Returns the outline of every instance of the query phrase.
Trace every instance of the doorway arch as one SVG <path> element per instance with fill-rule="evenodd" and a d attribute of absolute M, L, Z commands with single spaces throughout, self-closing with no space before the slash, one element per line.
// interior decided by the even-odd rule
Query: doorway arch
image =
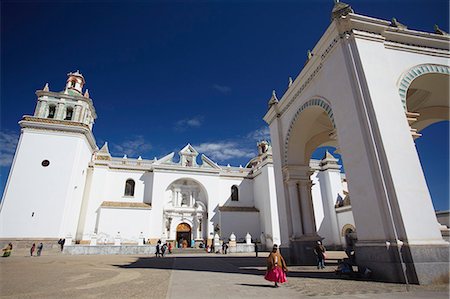
<path fill-rule="evenodd" d="M 187 223 L 185 222 L 181 222 L 183 223 L 178 224 L 176 230 L 176 238 L 178 246 L 178 247 L 182 248 L 186 248 L 191 247 L 192 234 L 192 230 L 191 226 Z"/>

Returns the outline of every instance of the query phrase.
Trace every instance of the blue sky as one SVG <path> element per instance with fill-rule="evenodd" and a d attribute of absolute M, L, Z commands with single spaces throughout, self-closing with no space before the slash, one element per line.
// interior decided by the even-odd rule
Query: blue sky
<path fill-rule="evenodd" d="M 262 118 L 267 110 L 267 102 L 274 88 L 280 97 L 286 88 L 289 76 L 297 77 L 305 61 L 307 50 L 312 49 L 329 24 L 333 0 L 312 1 L 193 1 L 163 2 L 135 1 L 128 2 L 46 1 L 1 1 L 1 114 L 0 141 L 1 191 L 5 185 L 19 132 L 18 122 L 24 114 L 33 114 L 36 101 L 35 92 L 48 82 L 52 92 L 64 89 L 67 72 L 80 70 L 84 75 L 98 115 L 93 131 L 100 147 L 106 140 L 113 155 L 149 158 L 160 157 L 172 151 L 178 152 L 185 144 L 190 143 L 220 164 L 245 165 L 256 153 L 256 141 L 268 136 L 268 130 Z M 431 32 L 435 23 L 448 32 L 448 1 L 435 0 L 411 1 L 359 1 L 349 1 L 356 13 L 389 20 L 393 17 L 410 28 Z M 448 209 L 449 193 L 448 122 L 426 128 L 416 143 L 436 209 Z M 324 150 L 320 150 L 313 156 L 321 157 Z"/>

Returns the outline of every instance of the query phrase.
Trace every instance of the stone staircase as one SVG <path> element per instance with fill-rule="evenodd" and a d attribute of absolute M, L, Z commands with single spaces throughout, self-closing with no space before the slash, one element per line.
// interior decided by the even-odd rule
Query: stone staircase
<path fill-rule="evenodd" d="M 172 248 L 172 253 L 175 254 L 197 254 L 206 253 L 206 252 L 204 248 Z M 168 253 L 167 251 L 166 253 Z"/>

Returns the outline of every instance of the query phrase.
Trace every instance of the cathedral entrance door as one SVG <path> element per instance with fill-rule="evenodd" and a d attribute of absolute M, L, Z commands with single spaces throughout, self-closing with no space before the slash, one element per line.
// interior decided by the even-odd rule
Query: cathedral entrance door
<path fill-rule="evenodd" d="M 180 223 L 177 227 L 177 237 L 178 247 L 181 248 L 186 248 L 191 247 L 191 227 L 189 224 L 185 223 Z"/>

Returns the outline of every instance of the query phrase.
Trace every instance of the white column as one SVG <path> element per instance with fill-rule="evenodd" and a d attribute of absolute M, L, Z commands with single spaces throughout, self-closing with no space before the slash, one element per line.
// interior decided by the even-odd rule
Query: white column
<path fill-rule="evenodd" d="M 290 180 L 285 184 L 287 184 L 288 192 L 290 207 L 290 213 L 292 225 L 292 237 L 297 238 L 304 234 L 304 230 L 302 221 L 301 208 L 299 198 L 298 185 L 296 180 Z"/>
<path fill-rule="evenodd" d="M 55 119 L 63 119 L 64 115 L 65 105 L 62 103 L 58 103 L 57 106 L 55 114 Z"/>
<path fill-rule="evenodd" d="M 74 114 L 73 120 L 76 121 L 80 121 L 80 117 L 81 109 L 82 107 L 79 105 L 75 105 Z"/>
<path fill-rule="evenodd" d="M 312 181 L 308 178 L 309 179 L 301 179 L 299 182 L 299 187 L 301 212 L 304 234 L 308 236 L 313 236 L 317 235 L 317 233 L 314 216 L 314 211 L 313 207 L 311 189 L 312 185 Z"/>
<path fill-rule="evenodd" d="M 41 101 L 41 104 L 37 115 L 35 116 L 43 118 L 47 117 L 46 112 L 46 111 L 48 107 L 48 102 L 46 101 Z"/>
<path fill-rule="evenodd" d="M 42 102 L 43 101 L 39 100 L 36 105 L 34 115 L 35 117 L 39 117 L 40 107 L 41 109 Z"/>

